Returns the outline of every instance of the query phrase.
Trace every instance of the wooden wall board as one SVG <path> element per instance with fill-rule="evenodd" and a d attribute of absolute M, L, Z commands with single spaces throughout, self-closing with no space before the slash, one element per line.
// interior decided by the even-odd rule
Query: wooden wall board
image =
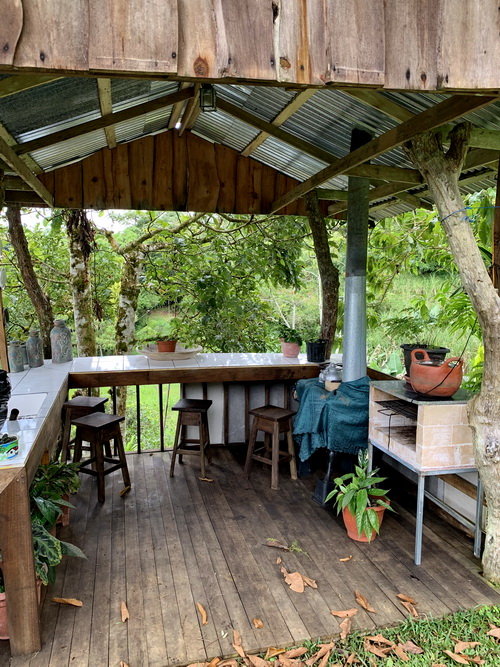
<path fill-rule="evenodd" d="M 91 155 L 86 159 L 82 163 L 83 190 L 85 193 L 85 201 L 88 202 L 89 207 L 95 209 L 104 209 L 108 203 L 106 199 L 106 186 L 104 166 L 103 151 L 99 151 Z"/>
<path fill-rule="evenodd" d="M 155 210 L 172 210 L 173 204 L 172 188 L 173 160 L 172 144 L 173 140 L 173 132 L 165 132 L 158 135 L 155 139 L 155 147 L 153 177 L 153 206 Z"/>
<path fill-rule="evenodd" d="M 129 156 L 129 171 L 131 188 L 131 208 L 137 210 L 148 209 L 152 207 L 153 195 L 153 177 L 154 155 L 155 140 L 153 136 L 148 136 L 132 142 L 128 144 Z"/>
<path fill-rule="evenodd" d="M 187 199 L 187 184 L 188 180 L 187 159 L 187 144 L 189 133 L 184 133 L 180 137 L 177 132 L 173 132 L 173 172 L 172 177 L 173 199 L 173 210 L 185 210 Z"/>
<path fill-rule="evenodd" d="M 17 46 L 21 33 L 23 25 L 23 5 L 22 0 L 13 0 L 6 5 L 2 7 L 2 21 L 0 25 L 0 64 L 12 65 Z"/>
<path fill-rule="evenodd" d="M 217 173 L 214 144 L 206 141 L 194 135 L 190 135 L 188 142 L 187 140 L 188 158 L 187 164 L 188 174 L 188 188 L 186 209 L 189 211 L 203 212 L 216 210 L 220 188 L 220 184 Z"/>
<path fill-rule="evenodd" d="M 63 208 L 81 208 L 83 205 L 83 185 L 82 172 L 83 162 L 77 162 L 54 172 L 54 198 L 57 202 L 57 206 Z"/>
<path fill-rule="evenodd" d="M 218 212 L 225 213 L 232 213 L 235 209 L 236 191 L 235 187 L 236 183 L 236 179 L 237 167 L 239 156 L 237 152 L 223 145 L 215 144 L 215 154 L 217 173 L 219 181 L 219 197 L 217 207 Z"/>

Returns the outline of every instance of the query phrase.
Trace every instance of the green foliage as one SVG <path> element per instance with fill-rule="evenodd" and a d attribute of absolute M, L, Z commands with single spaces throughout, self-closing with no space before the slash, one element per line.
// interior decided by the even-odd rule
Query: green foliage
<path fill-rule="evenodd" d="M 82 551 L 76 546 L 60 540 L 50 534 L 44 526 L 34 523 L 32 527 L 33 544 L 36 576 L 41 579 L 43 585 L 53 584 L 55 581 L 55 567 L 59 564 L 62 559 L 63 555 L 86 558 Z"/>
<path fill-rule="evenodd" d="M 169 316 L 157 316 L 155 317 L 150 317 L 146 326 L 138 331 L 136 337 L 138 341 L 143 342 L 169 341 L 178 340 L 182 330 L 182 324 L 177 318 Z"/>
<path fill-rule="evenodd" d="M 283 323 L 278 324 L 278 335 L 280 339 L 283 339 L 283 342 L 297 343 L 301 347 L 303 340 L 301 334 L 295 329 L 290 327 Z"/>
<path fill-rule="evenodd" d="M 336 506 L 338 513 L 347 508 L 356 520 L 357 529 L 359 534 L 365 534 L 369 542 L 374 530 L 379 534 L 379 522 L 378 517 L 373 507 L 380 506 L 393 511 L 386 501 L 389 491 L 377 488 L 377 484 L 383 482 L 387 478 L 377 477 L 378 469 L 368 472 L 368 459 L 366 451 L 361 451 L 358 456 L 358 463 L 355 467 L 355 471 L 334 479 L 335 489 L 328 494 L 326 501 L 335 498 Z"/>
<path fill-rule="evenodd" d="M 80 486 L 79 469 L 81 464 L 54 461 L 44 465 L 40 465 L 37 470 L 33 479 L 30 489 L 30 496 L 40 496 L 45 498 L 60 499 L 65 495 L 69 495 L 77 492 Z"/>

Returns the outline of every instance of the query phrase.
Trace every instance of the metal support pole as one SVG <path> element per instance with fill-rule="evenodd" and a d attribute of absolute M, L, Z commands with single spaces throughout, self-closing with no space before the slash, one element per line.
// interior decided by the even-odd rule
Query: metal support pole
<path fill-rule="evenodd" d="M 424 496 L 425 498 L 425 485 L 426 477 L 420 474 L 418 475 L 417 498 L 416 525 L 415 534 L 415 550 L 414 561 L 416 565 L 421 565 L 422 536 L 423 532 Z"/>

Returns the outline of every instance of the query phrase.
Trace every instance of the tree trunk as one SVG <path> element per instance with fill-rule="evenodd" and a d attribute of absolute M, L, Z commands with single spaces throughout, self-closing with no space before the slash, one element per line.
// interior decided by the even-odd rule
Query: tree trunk
<path fill-rule="evenodd" d="M 4 172 L 1 168 L 0 171 L 0 212 L 3 207 L 5 202 L 5 187 L 4 176 Z"/>
<path fill-rule="evenodd" d="M 44 293 L 38 281 L 33 265 L 29 250 L 28 244 L 22 224 L 20 208 L 15 207 L 7 207 L 7 214 L 10 240 L 15 251 L 20 272 L 29 297 L 36 312 L 39 323 L 41 336 L 43 341 L 44 351 L 44 357 L 50 359 L 51 355 L 50 332 L 53 326 L 54 319 L 51 302 L 49 296 Z"/>
<path fill-rule="evenodd" d="M 93 231 L 91 223 L 84 211 L 70 210 L 65 217 L 69 243 L 70 261 L 70 276 L 78 356 L 97 356 L 97 350 L 89 269 L 89 258 L 93 248 Z"/>
<path fill-rule="evenodd" d="M 451 135 L 451 144 L 448 152 L 444 154 L 438 136 L 432 132 L 413 139 L 407 147 L 407 152 L 426 180 L 436 205 L 465 289 L 470 298 L 482 328 L 485 355 L 482 387 L 480 392 L 468 405 L 469 421 L 473 431 L 475 460 L 484 487 L 488 508 L 485 548 L 483 556 L 483 566 L 484 576 L 494 583 L 500 583 L 500 425 L 498 418 L 500 410 L 500 300 L 488 274 L 472 232 L 471 225 L 458 186 L 458 179 L 466 152 L 470 128 L 469 123 L 456 126 Z"/>
<path fill-rule="evenodd" d="M 322 300 L 322 312 L 320 337 L 329 341 L 327 349 L 327 358 L 329 358 L 332 348 L 337 324 L 339 289 L 339 271 L 332 261 L 330 250 L 326 223 L 321 211 L 317 194 L 314 190 L 305 195 L 305 204 L 313 239 L 316 257 L 321 280 Z"/>

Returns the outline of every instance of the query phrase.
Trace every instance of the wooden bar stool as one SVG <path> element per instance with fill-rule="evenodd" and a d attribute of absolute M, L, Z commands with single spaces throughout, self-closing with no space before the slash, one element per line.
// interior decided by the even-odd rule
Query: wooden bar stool
<path fill-rule="evenodd" d="M 120 424 L 126 418 L 118 415 L 112 415 L 96 412 L 72 421 L 76 428 L 74 451 L 74 462 L 80 462 L 82 451 L 82 441 L 89 441 L 91 457 L 84 460 L 80 467 L 80 472 L 92 475 L 97 477 L 98 491 L 98 499 L 102 504 L 105 500 L 105 488 L 104 477 L 114 471 L 121 469 L 125 488 L 131 485 L 121 431 Z M 104 456 L 104 446 L 109 453 L 110 449 L 109 444 L 113 438 L 118 458 L 114 458 L 109 455 Z M 113 464 L 109 468 L 105 468 L 105 463 Z M 91 464 L 95 464 L 95 469 L 90 468 Z"/>
<path fill-rule="evenodd" d="M 205 455 L 209 464 L 211 461 L 207 451 L 210 446 L 210 444 L 207 412 L 212 404 L 212 400 L 190 399 L 180 399 L 171 409 L 179 412 L 174 442 L 170 471 L 170 476 L 173 477 L 176 457 L 178 454 L 181 465 L 183 455 L 199 455 L 201 466 L 201 476 L 205 478 Z M 197 426 L 199 430 L 199 439 L 186 439 L 186 426 Z"/>
<path fill-rule="evenodd" d="M 274 491 L 279 489 L 279 462 L 290 461 L 290 472 L 292 481 L 297 479 L 297 471 L 292 433 L 292 418 L 296 413 L 290 410 L 270 405 L 248 411 L 254 417 L 252 425 L 244 470 L 244 475 L 249 478 L 253 459 L 271 466 L 271 487 Z M 264 445 L 255 452 L 257 431 L 263 431 L 265 435 Z M 280 451 L 279 446 L 281 433 L 285 433 L 288 445 L 288 452 Z M 271 438 L 271 445 L 268 444 Z"/>
<path fill-rule="evenodd" d="M 104 412 L 104 406 L 109 398 L 78 396 L 63 403 L 63 433 L 62 440 L 61 461 L 66 462 L 69 454 L 69 450 L 75 439 L 70 440 L 71 425 L 72 420 L 80 418 L 96 412 Z M 89 450 L 89 447 L 84 446 L 82 449 Z"/>

